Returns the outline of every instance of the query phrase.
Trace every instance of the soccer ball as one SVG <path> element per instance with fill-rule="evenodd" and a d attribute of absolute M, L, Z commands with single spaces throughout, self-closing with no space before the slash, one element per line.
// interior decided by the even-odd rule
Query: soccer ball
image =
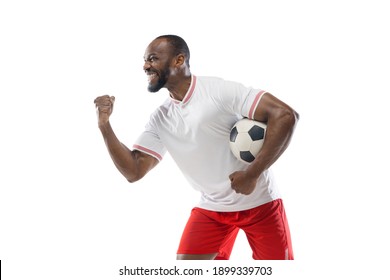
<path fill-rule="evenodd" d="M 232 152 L 236 158 L 243 162 L 247 163 L 251 163 L 262 148 L 266 131 L 267 125 L 264 123 L 244 118 L 235 123 L 231 130 L 230 135 L 230 147 Z"/>

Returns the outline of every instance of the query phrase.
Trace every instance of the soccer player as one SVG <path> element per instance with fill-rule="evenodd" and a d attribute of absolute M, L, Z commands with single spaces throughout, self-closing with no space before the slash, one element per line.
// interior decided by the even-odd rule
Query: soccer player
<path fill-rule="evenodd" d="M 264 90 L 247 87 L 239 83 L 212 77 L 194 76 L 190 70 L 190 52 L 186 43 L 181 37 L 174 35 L 163 35 L 153 40 L 148 46 L 144 55 L 144 70 L 148 78 L 148 91 L 156 92 L 165 87 L 169 92 L 169 96 L 164 103 L 153 112 L 143 132 L 130 150 L 118 140 L 109 122 L 115 98 L 107 95 L 98 97 L 94 100 L 98 114 L 98 125 L 110 155 L 116 167 L 129 182 L 134 182 L 140 179 L 160 162 L 167 150 L 189 182 L 201 195 L 199 204 L 193 209 L 183 232 L 177 252 L 177 259 L 188 260 L 229 259 L 239 228 L 245 232 L 253 253 L 252 258 L 258 260 L 275 260 L 294 259 L 289 228 L 281 197 L 274 182 L 270 167 L 278 159 L 288 146 L 298 119 L 298 114 L 289 106 Z M 235 122 L 244 117 L 267 123 L 267 131 L 262 149 L 250 165 L 241 162 L 233 156 L 229 146 L 229 133 Z"/>

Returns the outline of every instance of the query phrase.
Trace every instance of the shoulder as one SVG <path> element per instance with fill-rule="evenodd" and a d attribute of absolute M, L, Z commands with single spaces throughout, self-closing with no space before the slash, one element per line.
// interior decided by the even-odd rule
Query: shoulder
<path fill-rule="evenodd" d="M 224 79 L 219 77 L 209 76 L 198 76 L 197 79 L 196 89 L 201 92 L 206 92 L 209 94 L 216 94 L 225 92 L 232 85 L 229 85 L 233 82 L 230 82 Z"/>
<path fill-rule="evenodd" d="M 197 76 L 197 84 L 200 85 L 207 86 L 220 87 L 224 89 L 232 88 L 237 87 L 242 87 L 244 86 L 240 83 L 235 81 L 229 80 L 224 79 L 224 78 L 213 76 Z"/>
<path fill-rule="evenodd" d="M 225 82 L 225 80 L 223 78 L 211 76 L 196 76 L 197 78 L 197 85 L 207 85 L 205 86 L 214 85 L 219 85 Z"/>
<path fill-rule="evenodd" d="M 219 77 L 207 76 L 199 76 L 197 79 L 197 88 L 201 91 L 205 91 L 209 94 L 220 96 L 232 95 L 239 94 L 244 94 L 248 92 L 251 88 L 246 86 L 239 82 L 224 79 Z"/>

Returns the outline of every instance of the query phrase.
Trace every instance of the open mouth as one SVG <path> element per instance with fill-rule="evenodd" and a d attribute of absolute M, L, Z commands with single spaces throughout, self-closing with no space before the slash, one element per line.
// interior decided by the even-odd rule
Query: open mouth
<path fill-rule="evenodd" d="M 149 83 L 153 81 L 156 77 L 157 79 L 157 73 L 153 72 L 148 72 L 147 75 L 148 81 Z"/>

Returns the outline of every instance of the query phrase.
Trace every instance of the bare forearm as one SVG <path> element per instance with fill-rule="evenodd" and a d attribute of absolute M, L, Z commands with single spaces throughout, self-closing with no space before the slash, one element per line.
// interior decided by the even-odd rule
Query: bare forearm
<path fill-rule="evenodd" d="M 296 124 L 298 120 L 298 114 L 292 110 L 288 110 L 280 113 L 281 114 L 276 117 L 268 119 L 267 130 L 264 144 L 262 149 L 256 157 L 256 158 L 247 169 L 249 173 L 256 177 L 260 176 L 262 172 L 270 167 L 283 153 L 287 148 L 289 144 L 293 134 Z"/>
<path fill-rule="evenodd" d="M 116 167 L 129 182 L 135 182 L 141 178 L 155 166 L 157 165 L 158 161 L 157 159 L 144 153 L 135 150 L 132 151 L 119 141 L 114 132 L 110 124 L 109 119 L 112 113 L 115 100 L 115 96 L 104 95 L 96 98 L 94 101 L 97 111 L 98 119 L 98 125 L 101 132 L 110 155 Z"/>
<path fill-rule="evenodd" d="M 99 128 L 103 136 L 106 146 L 111 157 L 115 165 L 120 172 L 128 181 L 132 182 L 137 180 L 139 176 L 138 177 L 138 172 L 137 163 L 135 158 L 131 150 L 127 148 L 124 144 L 122 144 L 116 136 L 109 122 L 108 122 L 103 125 L 99 125 Z"/>

